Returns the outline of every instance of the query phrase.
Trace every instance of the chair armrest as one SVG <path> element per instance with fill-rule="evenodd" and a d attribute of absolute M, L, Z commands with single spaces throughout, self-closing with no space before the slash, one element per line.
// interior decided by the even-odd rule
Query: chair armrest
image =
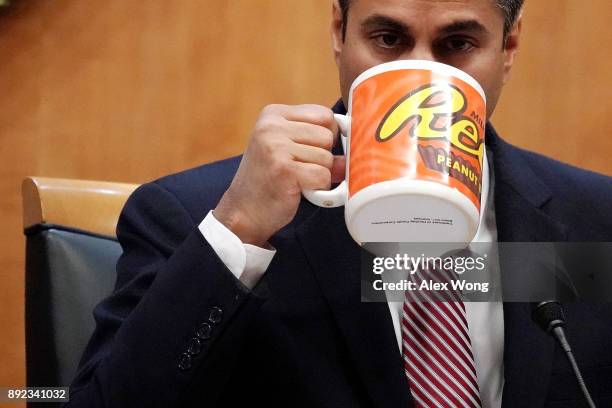
<path fill-rule="evenodd" d="M 138 185 L 133 184 L 98 181 L 35 177 L 26 177 L 22 183 L 23 215 L 24 230 L 40 224 L 53 224 L 86 231 L 91 233 L 115 237 L 115 229 L 120 212 L 129 196 Z"/>

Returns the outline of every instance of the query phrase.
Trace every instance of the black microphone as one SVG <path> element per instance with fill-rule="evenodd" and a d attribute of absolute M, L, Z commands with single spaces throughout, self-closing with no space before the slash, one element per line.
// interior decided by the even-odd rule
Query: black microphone
<path fill-rule="evenodd" d="M 531 316 L 534 322 L 538 324 L 546 333 L 550 334 L 556 338 L 564 351 L 571 365 L 579 385 L 583 393 L 587 403 L 590 408 L 596 407 L 589 393 L 581 374 L 571 349 L 564 332 L 563 327 L 565 323 L 565 316 L 561 305 L 558 301 L 550 300 L 531 305 L 533 307 Z"/>

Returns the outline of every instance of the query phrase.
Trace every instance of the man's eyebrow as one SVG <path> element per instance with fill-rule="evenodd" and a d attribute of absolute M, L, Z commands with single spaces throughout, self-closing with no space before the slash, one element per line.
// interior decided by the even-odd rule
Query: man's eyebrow
<path fill-rule="evenodd" d="M 374 14 L 365 19 L 361 24 L 362 29 L 366 30 L 381 29 L 386 29 L 400 32 L 409 33 L 412 31 L 410 26 L 396 19 L 384 15 Z M 460 32 L 469 32 L 485 34 L 490 34 L 490 33 L 483 24 L 473 19 L 466 20 L 459 20 L 451 23 L 443 27 L 438 31 L 442 34 L 450 34 Z"/>
<path fill-rule="evenodd" d="M 476 33 L 489 34 L 489 32 L 486 27 L 476 20 L 459 20 L 445 26 L 439 31 L 443 34 L 450 34 L 458 32 L 472 32 Z"/>
<path fill-rule="evenodd" d="M 395 31 L 406 32 L 406 33 L 410 32 L 410 28 L 405 24 L 393 18 L 382 15 L 374 14 L 365 19 L 361 24 L 362 29 L 366 30 L 377 29 L 387 29 Z"/>

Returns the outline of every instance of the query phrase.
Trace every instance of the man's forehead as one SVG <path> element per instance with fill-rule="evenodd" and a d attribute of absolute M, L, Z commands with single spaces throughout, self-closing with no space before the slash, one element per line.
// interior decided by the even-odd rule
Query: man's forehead
<path fill-rule="evenodd" d="M 473 21 L 478 23 L 489 30 L 503 22 L 503 14 L 496 0 L 350 0 L 350 9 L 349 14 L 354 12 L 359 16 L 359 25 L 381 22 L 386 18 L 397 22 L 407 27 L 422 26 L 423 24 L 434 25 L 428 28 L 439 30 L 457 29 L 457 23 Z M 475 23 L 470 27 L 463 28 L 478 28 Z"/>
<path fill-rule="evenodd" d="M 409 8 L 412 7 L 423 7 L 427 8 L 444 7 L 463 7 L 467 6 L 484 7 L 495 7 L 497 3 L 497 0 L 348 0 L 349 4 L 354 5 L 358 3 L 382 6 L 397 6 Z"/>
<path fill-rule="evenodd" d="M 350 8 L 356 8 L 362 11 L 375 10 L 382 10 L 386 9 L 401 13 L 403 15 L 418 14 L 430 12 L 434 12 L 437 14 L 446 12 L 485 13 L 483 14 L 493 13 L 501 15 L 501 10 L 497 5 L 497 0 L 349 0 Z"/>

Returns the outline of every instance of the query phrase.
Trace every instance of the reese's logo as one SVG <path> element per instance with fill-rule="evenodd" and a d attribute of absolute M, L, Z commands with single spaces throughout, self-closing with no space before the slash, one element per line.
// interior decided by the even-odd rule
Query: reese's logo
<path fill-rule="evenodd" d="M 464 115 L 467 105 L 466 97 L 461 90 L 452 84 L 444 83 L 432 83 L 413 90 L 397 102 L 384 116 L 376 132 L 376 139 L 381 142 L 389 141 L 406 127 L 410 137 L 416 137 L 420 140 L 448 139 L 451 145 L 465 153 L 477 158 L 482 168 L 484 145 L 477 125 L 472 118 Z M 473 114 L 475 120 L 479 118 Z"/>

